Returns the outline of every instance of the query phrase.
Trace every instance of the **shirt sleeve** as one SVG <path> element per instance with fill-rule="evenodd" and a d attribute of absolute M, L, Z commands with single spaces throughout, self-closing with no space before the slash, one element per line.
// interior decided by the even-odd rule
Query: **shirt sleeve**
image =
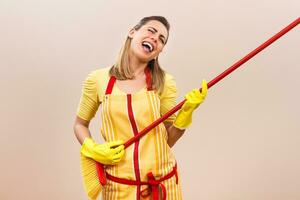
<path fill-rule="evenodd" d="M 165 79 L 165 85 L 162 93 L 160 99 L 160 112 L 162 116 L 164 114 L 173 108 L 175 105 L 176 107 L 177 94 L 177 90 L 176 83 L 174 79 L 170 74 L 166 74 Z M 175 113 L 165 120 L 165 122 L 172 122 L 174 121 L 176 117 L 176 113 Z"/>
<path fill-rule="evenodd" d="M 98 99 L 97 80 L 96 71 L 92 71 L 87 77 L 83 83 L 82 90 L 82 92 L 79 104 L 77 110 L 77 116 L 85 120 L 90 121 L 95 115 L 97 111 L 100 104 L 99 97 Z"/>

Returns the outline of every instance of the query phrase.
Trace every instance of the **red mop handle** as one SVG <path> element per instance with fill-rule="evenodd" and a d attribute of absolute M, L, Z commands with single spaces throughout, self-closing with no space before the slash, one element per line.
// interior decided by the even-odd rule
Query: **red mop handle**
<path fill-rule="evenodd" d="M 255 49 L 241 59 L 226 70 L 208 83 L 208 88 L 212 87 L 215 84 L 225 77 L 233 71 L 253 57 L 265 48 L 289 31 L 300 23 L 300 18 L 298 18 L 286 27 L 272 37 Z M 126 148 L 138 140 L 146 134 L 152 129 L 158 125 L 181 108 L 185 101 L 184 99 L 182 102 L 181 102 L 173 108 L 158 119 L 145 128 L 135 136 L 130 139 L 124 144 L 125 148 Z M 104 185 L 106 184 L 105 171 L 104 173 L 103 165 L 99 163 L 96 163 L 97 171 L 101 184 Z"/>
<path fill-rule="evenodd" d="M 300 23 L 300 18 L 298 18 L 286 27 L 272 37 L 255 49 L 238 61 L 222 73 L 208 83 L 208 88 L 212 87 L 214 85 L 229 74 L 253 57 L 268 46 L 278 39 L 282 36 Z M 124 145 L 125 147 L 126 148 L 138 140 L 151 130 L 180 109 L 184 103 L 186 101 L 184 100 L 181 102 L 173 108 L 158 119 L 156 120 L 137 134 L 137 135 L 128 140 Z"/>

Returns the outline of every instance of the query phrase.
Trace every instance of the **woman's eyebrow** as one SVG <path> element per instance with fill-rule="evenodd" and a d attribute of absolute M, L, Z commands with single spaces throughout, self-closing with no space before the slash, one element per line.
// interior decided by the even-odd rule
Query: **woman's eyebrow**
<path fill-rule="evenodd" d="M 155 32 L 158 32 L 157 29 L 153 28 L 155 27 L 148 26 L 153 29 L 154 29 Z M 165 39 L 167 38 L 163 35 L 161 33 L 160 36 L 164 38 Z"/>

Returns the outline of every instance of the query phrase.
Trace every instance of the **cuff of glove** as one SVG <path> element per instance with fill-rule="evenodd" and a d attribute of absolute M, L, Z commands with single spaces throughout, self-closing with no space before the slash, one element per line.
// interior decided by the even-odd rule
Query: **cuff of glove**
<path fill-rule="evenodd" d="M 173 126 L 178 129 L 183 130 L 187 129 L 185 128 L 187 127 L 180 127 L 173 123 Z"/>
<path fill-rule="evenodd" d="M 84 155 L 88 157 L 90 157 L 89 152 L 91 149 L 91 148 L 95 143 L 93 139 L 91 138 L 86 137 L 84 140 L 84 141 L 81 147 L 80 152 Z"/>
<path fill-rule="evenodd" d="M 183 125 L 179 125 L 175 123 L 173 123 L 173 126 L 177 128 L 177 129 L 184 130 L 190 127 L 191 125 L 191 123 L 187 124 L 186 123 L 183 127 Z"/>
<path fill-rule="evenodd" d="M 88 137 L 86 137 L 83 142 L 82 145 L 83 146 L 91 146 L 95 143 L 93 139 Z"/>
<path fill-rule="evenodd" d="M 192 113 L 193 112 L 189 111 L 180 110 L 176 118 L 173 123 L 173 126 L 181 130 L 183 130 L 189 127 L 192 123 Z"/>

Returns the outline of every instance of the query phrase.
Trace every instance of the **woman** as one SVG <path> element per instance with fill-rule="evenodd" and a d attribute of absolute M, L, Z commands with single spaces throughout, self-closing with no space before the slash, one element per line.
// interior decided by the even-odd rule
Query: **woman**
<path fill-rule="evenodd" d="M 187 127 L 191 124 L 193 111 L 204 101 L 207 91 L 207 85 L 205 81 L 202 82 L 202 93 L 197 88 L 186 94 L 186 101 L 177 115 L 173 115 L 125 150 L 123 143 L 128 140 L 176 105 L 176 86 L 173 77 L 163 71 L 158 62 L 158 57 L 168 40 L 170 26 L 167 20 L 160 16 L 144 17 L 134 28 L 129 31 L 126 41 L 114 66 L 97 70 L 90 73 L 84 83 L 82 95 L 74 126 L 74 131 L 78 141 L 82 144 L 81 154 L 105 165 L 107 182 L 102 191 L 103 199 L 120 199 L 124 200 L 143 199 L 168 199 L 173 200 L 182 199 L 182 195 L 177 170 L 175 158 L 170 149 L 182 135 Z M 100 104 L 102 109 L 101 116 L 102 120 L 101 133 L 106 143 L 98 144 L 92 139 L 88 128 L 90 121 L 94 116 Z"/>

